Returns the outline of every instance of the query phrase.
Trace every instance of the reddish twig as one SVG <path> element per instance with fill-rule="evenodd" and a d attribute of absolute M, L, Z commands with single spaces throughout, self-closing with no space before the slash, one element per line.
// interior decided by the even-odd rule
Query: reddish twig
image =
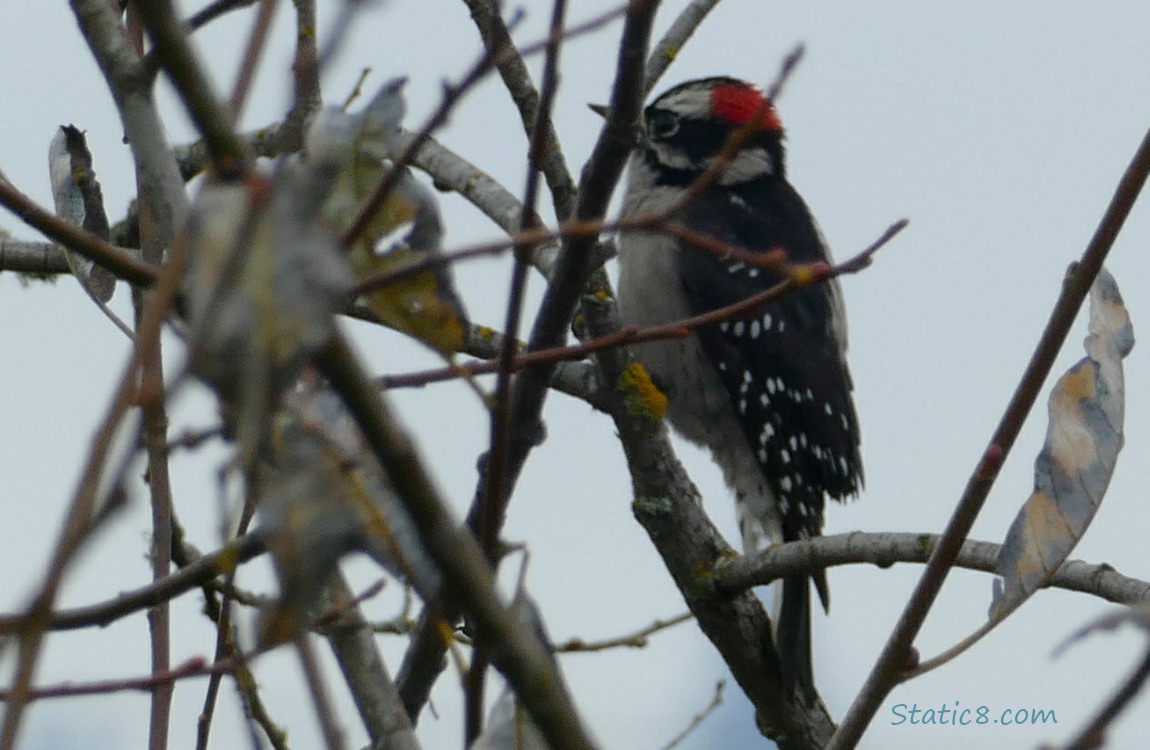
<path fill-rule="evenodd" d="M 894 223 L 874 242 L 856 255 L 837 265 L 815 264 L 789 267 L 787 279 L 771 288 L 733 304 L 700 315 L 658 326 L 641 329 L 634 326 L 627 326 L 618 331 L 573 345 L 540 350 L 519 354 L 511 365 L 513 373 L 531 365 L 583 359 L 591 354 L 625 345 L 686 336 L 697 328 L 747 316 L 765 304 L 776 300 L 797 288 L 843 275 L 856 273 L 870 266 L 874 255 L 909 224 L 904 218 Z M 486 361 L 471 361 L 450 367 L 400 375 L 379 377 L 377 381 L 381 388 L 412 387 L 464 377 L 497 372 L 500 364 Z"/>
<path fill-rule="evenodd" d="M 236 78 L 229 104 L 229 112 L 233 123 L 239 122 L 255 73 L 256 68 L 263 51 L 279 0 L 260 0 L 260 7 L 254 22 L 241 66 Z"/>
<path fill-rule="evenodd" d="M 608 232 L 660 232 L 672 235 L 691 245 L 729 261 L 740 262 L 753 267 L 768 268 L 780 265 L 780 256 L 756 252 L 739 245 L 725 242 L 691 229 L 664 214 L 611 221 L 593 220 L 568 222 L 556 230 L 541 228 L 526 229 L 507 238 L 473 245 L 417 259 L 363 279 L 354 288 L 353 293 L 357 296 L 403 281 L 445 264 L 494 255 L 522 246 L 535 246 L 556 240 L 593 238 Z"/>
<path fill-rule="evenodd" d="M 203 658 L 194 658 L 173 669 L 152 674 L 145 677 L 99 681 L 87 683 L 63 683 L 59 685 L 29 689 L 22 698 L 27 701 L 46 699 L 109 694 L 127 691 L 154 691 L 157 687 L 169 686 L 182 679 L 233 672 L 235 665 L 234 661 L 230 659 L 209 664 Z M 13 699 L 15 691 L 0 690 L 0 701 L 8 701 Z"/>

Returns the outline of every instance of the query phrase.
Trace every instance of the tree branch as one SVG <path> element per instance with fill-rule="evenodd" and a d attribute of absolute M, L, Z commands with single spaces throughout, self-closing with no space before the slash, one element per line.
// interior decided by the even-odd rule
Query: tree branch
<path fill-rule="evenodd" d="M 379 652 L 371 625 L 367 622 L 343 576 L 339 573 L 329 585 L 326 597 L 331 607 L 339 612 L 334 622 L 323 626 L 324 634 L 343 674 L 371 741 L 372 750 L 419 750 L 419 744 L 397 691 Z"/>
<path fill-rule="evenodd" d="M 541 135 L 537 134 L 541 98 L 533 83 L 523 58 L 517 51 L 500 14 L 500 4 L 491 0 L 465 0 L 485 46 L 492 55 L 498 54 L 497 68 L 504 85 L 518 109 L 521 121 L 531 143 L 545 143 L 541 158 L 531 166 L 542 171 L 552 195 L 554 208 L 559 222 L 566 221 L 572 215 L 577 191 L 561 148 L 557 133 L 549 119 L 542 125 L 545 129 Z M 562 33 L 553 27 L 550 36 L 550 43 L 559 43 Z"/>
<path fill-rule="evenodd" d="M 575 221 L 601 221 L 632 146 L 632 126 L 639 113 L 642 84 L 642 66 L 651 27 L 658 4 L 657 0 L 630 0 L 627 10 L 613 96 L 613 107 L 581 179 L 575 213 Z M 529 350 L 552 348 L 563 343 L 576 307 L 598 256 L 593 251 L 598 236 L 588 236 L 565 241 L 529 340 Z M 512 394 L 511 427 L 512 442 L 508 455 L 507 493 L 513 492 L 519 474 L 539 436 L 541 410 L 557 366 L 550 361 L 527 369 L 517 378 Z M 399 688 L 409 712 L 414 718 L 426 700 L 432 684 L 442 669 L 445 646 L 437 634 L 431 613 L 424 611 L 399 673 Z M 607 288 L 606 275 L 600 270 L 591 284 L 593 289 Z M 474 503 L 468 515 L 469 526 L 479 523 Z"/>
<path fill-rule="evenodd" d="M 691 0 L 689 4 L 684 8 L 663 37 L 655 46 L 649 57 L 645 71 L 644 97 L 649 94 L 705 18 L 721 0 Z"/>
<path fill-rule="evenodd" d="M 0 179 L 0 204 L 7 208 L 30 226 L 49 238 L 106 268 L 118 277 L 138 286 L 148 286 L 154 282 L 158 274 L 157 267 L 77 226 L 53 214 L 37 204 L 8 182 Z"/>
<path fill-rule="evenodd" d="M 19 240 L 6 236 L 0 236 L 0 271 L 8 271 L 36 275 L 53 276 L 72 273 L 66 258 L 60 246 L 50 242 Z"/>
<path fill-rule="evenodd" d="M 787 576 L 810 574 L 826 568 L 854 564 L 872 564 L 884 569 L 895 563 L 927 563 L 942 537 L 936 534 L 852 532 L 781 544 L 761 552 L 720 563 L 714 571 L 715 586 L 723 591 L 735 593 Z M 1124 576 L 1107 564 L 1094 564 L 1072 559 L 1064 563 L 1045 586 L 1094 595 L 1111 602 L 1129 605 L 1150 602 L 1150 582 Z M 966 539 L 953 563 L 954 567 L 996 574 L 1000 544 Z"/>
<path fill-rule="evenodd" d="M 197 129 L 202 135 L 215 170 L 222 179 L 234 178 L 246 172 L 250 165 L 242 143 L 233 130 L 231 114 L 217 99 L 203 68 L 195 54 L 170 0 L 150 0 L 133 4 L 154 45 L 158 60 L 174 86 Z"/>
<path fill-rule="evenodd" d="M 340 395 L 415 521 L 421 541 L 442 572 L 447 600 L 455 600 L 476 627 L 476 637 L 492 655 L 492 661 L 508 679 L 552 748 L 559 750 L 591 750 L 593 746 L 575 712 L 547 651 L 512 611 L 500 603 L 495 593 L 492 574 L 483 554 L 473 537 L 452 520 L 407 435 L 399 428 L 344 341 L 338 337 L 316 357 L 316 365 Z"/>
<path fill-rule="evenodd" d="M 282 124 L 276 131 L 275 142 L 280 153 L 292 153 L 302 148 L 307 125 L 322 105 L 318 63 L 319 56 L 316 38 L 318 23 L 315 0 L 292 0 L 296 10 L 296 50 L 292 66 L 293 76 L 293 103 Z"/>
<path fill-rule="evenodd" d="M 855 747 L 887 695 L 899 681 L 898 675 L 906 665 L 910 649 L 962 546 L 1053 365 L 1055 359 L 1094 280 L 1150 173 L 1150 132 L 1147 132 L 1121 179 L 1101 221 L 1077 266 L 1067 276 L 1062 291 L 1028 365 L 983 455 L 978 462 L 931 558 L 883 650 L 830 745 L 830 750 L 844 750 Z"/>
<path fill-rule="evenodd" d="M 250 534 L 217 552 L 200 557 L 193 562 L 163 578 L 131 591 L 123 593 L 108 601 L 67 610 L 59 610 L 48 614 L 42 626 L 47 630 L 73 630 L 94 626 L 103 627 L 123 617 L 130 615 L 204 585 L 229 570 L 266 552 L 262 539 Z M 28 620 L 26 615 L 0 616 L 0 636 L 15 635 L 27 626 Z"/>

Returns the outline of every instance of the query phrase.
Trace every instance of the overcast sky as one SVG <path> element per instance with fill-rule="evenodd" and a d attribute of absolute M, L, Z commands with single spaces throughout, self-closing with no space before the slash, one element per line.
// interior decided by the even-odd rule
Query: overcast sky
<path fill-rule="evenodd" d="M 858 252 L 897 218 L 912 223 L 867 272 L 844 280 L 868 484 L 859 501 L 828 510 L 828 531 L 940 531 L 1041 333 L 1068 263 L 1080 255 L 1150 120 L 1149 5 L 1022 4 L 824 3 L 789 4 L 725 0 L 683 52 L 660 86 L 718 73 L 769 84 L 783 55 L 801 42 L 807 53 L 777 106 L 788 133 L 790 174 L 840 258 Z M 90 438 L 126 359 L 126 341 L 88 302 L 72 279 L 28 286 L 0 274 L 0 470 L 0 609 L 14 611 L 35 591 Z M 585 405 L 556 393 L 547 405 L 548 441 L 534 454 L 511 506 L 505 536 L 531 544 L 529 583 L 557 640 L 614 636 L 685 609 L 648 540 L 630 514 L 630 484 L 612 424 Z M 1076 594 L 1045 591 L 965 658 L 891 693 L 863 742 L 863 747 L 1030 747 L 1069 738 L 1140 657 L 1145 641 L 1131 632 L 1093 637 L 1055 661 L 1049 653 L 1066 635 L 1114 606 Z M 46 150 L 57 126 L 71 122 L 86 130 L 111 217 L 121 217 L 135 180 L 107 90 L 64 2 L 0 4 L 7 74 L 0 79 L 0 170 L 43 205 L 50 205 Z M 696 627 L 687 625 L 656 637 L 645 651 L 565 656 L 562 663 L 582 712 L 605 748 L 658 749 L 682 729 L 728 674 Z M 455 0 L 397 0 L 363 14 L 346 49 L 324 80 L 326 98 L 341 102 L 364 66 L 374 68 L 369 87 L 401 73 L 410 77 L 408 127 L 417 127 L 439 100 L 442 80 L 458 78 L 479 51 L 466 7 Z M 817 680 L 833 715 L 841 718 L 871 666 L 921 567 L 832 569 L 833 611 L 814 621 Z M 1104 507 L 1074 555 L 1147 579 L 1145 487 L 1150 483 L 1150 366 L 1141 346 L 1127 359 L 1127 441 Z M 470 500 L 488 427 L 480 404 L 457 384 L 395 395 L 448 497 L 460 511 Z M 35 704 L 27 719 L 24 748 L 142 747 L 146 740 L 147 696 L 118 696 Z M 465 99 L 439 138 L 516 192 L 523 186 L 525 137 L 496 77 Z M 584 106 L 608 96 L 620 22 L 566 45 L 555 122 L 573 172 L 584 163 L 600 123 Z M 148 654 L 145 618 L 136 616 L 102 631 L 49 637 L 40 683 L 147 674 Z M 61 598 L 67 604 L 92 603 L 148 580 L 146 494 L 138 487 L 130 510 L 84 557 Z M 973 532 L 976 538 L 1000 541 L 1032 487 L 1033 461 L 1045 432 L 1044 393 Z M 213 449 L 174 462 L 177 510 L 195 544 L 206 550 L 218 545 L 219 505 L 212 479 L 224 453 Z M 916 645 L 929 657 L 983 623 L 990 600 L 989 576 L 957 572 Z M 896 704 L 951 705 L 1054 710 L 1055 727 L 892 727 Z M 1108 264 L 1125 295 L 1138 334 L 1149 317 L 1150 219 L 1140 203 L 1120 237 Z M 273 717 L 289 727 L 295 749 L 319 745 L 293 654 L 263 659 L 256 668 Z M 289 96 L 290 4 L 284 3 L 243 127 L 267 125 L 285 112 Z M 508 263 L 497 259 L 457 267 L 460 288 L 475 322 L 496 325 L 502 320 Z M 747 703 L 730 684 L 724 705 L 683 748 L 759 747 Z M 231 81 L 250 15 L 242 15 L 195 37 L 221 88 Z M 459 748 L 458 681 L 448 674 L 433 695 L 438 718 L 425 711 L 419 732 L 425 748 Z M 434 361 L 386 331 L 356 329 L 361 349 L 379 373 L 418 369 Z M 681 454 L 721 529 L 735 540 L 733 502 L 706 455 L 684 445 Z M 212 654 L 212 631 L 191 594 L 175 605 L 173 661 Z M 455 197 L 443 197 L 450 247 L 495 237 L 499 230 Z M 190 747 L 205 683 L 197 679 L 177 686 L 171 747 Z M 199 390 L 179 399 L 172 429 L 211 426 L 215 407 Z M 1114 747 L 1131 747 L 1150 725 L 1150 703 L 1142 699 L 1115 726 Z M 231 688 L 222 692 L 215 746 L 245 742 Z M 550 3 L 533 0 L 517 40 L 536 41 L 546 24 Z M 174 99 L 164 96 L 173 143 L 193 137 Z M 1083 355 L 1081 321 L 1055 367 L 1059 373 Z M 346 694 L 338 694 L 351 747 L 364 738 Z M 571 2 L 570 21 L 590 18 L 611 2 Z M 11 215 L 0 213 L 0 227 L 24 239 L 36 236 Z M 369 605 L 374 617 L 393 615 L 396 598 L 385 595 Z M 397 668 L 403 642 L 383 637 L 390 668 Z M 361 586 L 379 575 L 365 562 L 350 566 Z M 256 564 L 240 583 L 267 586 L 264 566 Z M 128 291 L 120 285 L 114 307 L 129 315 Z M 683 4 L 666 2 L 660 31 Z M 10 651 L 0 658 L 5 676 L 13 664 Z"/>

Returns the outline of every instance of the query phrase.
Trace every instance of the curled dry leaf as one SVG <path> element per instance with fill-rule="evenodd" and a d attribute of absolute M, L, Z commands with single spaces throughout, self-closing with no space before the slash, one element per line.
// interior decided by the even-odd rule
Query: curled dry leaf
<path fill-rule="evenodd" d="M 394 575 L 411 585 L 426 599 L 438 595 L 440 575 L 420 544 L 415 526 L 337 395 L 310 383 L 289 395 L 256 469 L 260 531 L 267 539 L 281 582 L 281 598 L 278 606 L 264 617 L 260 629 L 262 642 L 271 644 L 292 637 L 300 623 L 317 612 L 325 586 L 343 555 L 357 551 L 365 552 Z"/>
<path fill-rule="evenodd" d="M 192 207 L 183 237 L 190 255 L 184 293 L 189 323 L 189 369 L 213 386 L 227 407 L 225 411 L 248 458 L 264 439 L 276 400 L 295 380 L 304 362 L 328 341 L 335 329 L 335 315 L 346 306 L 352 278 L 334 233 L 320 221 L 320 207 L 328 195 L 341 166 L 336 159 L 324 158 L 285 164 L 270 178 L 256 175 L 243 184 L 208 184 L 202 189 Z"/>
<path fill-rule="evenodd" d="M 1123 441 L 1124 383 L 1122 360 L 1134 347 L 1133 327 L 1114 278 L 1103 268 L 1091 288 L 1089 334 L 1084 343 L 1088 354 L 1059 379 L 1049 399 L 1049 423 L 1046 442 L 1035 463 L 1035 489 L 1012 524 L 998 558 L 998 572 L 1003 578 L 1000 588 L 997 584 L 990 614 L 992 620 L 1006 615 L 1049 579 L 1068 556 L 1096 514 L 1111 479 Z"/>
<path fill-rule="evenodd" d="M 364 111 L 353 115 L 331 107 L 319 117 L 308 132 L 308 155 L 338 152 L 345 166 L 323 210 L 328 223 L 342 233 L 354 223 L 377 188 L 394 167 L 386 160 L 390 142 L 395 138 L 407 107 L 401 91 L 406 79 L 398 78 L 387 82 Z M 442 254 L 442 223 L 435 195 L 406 170 L 349 251 L 357 280 L 362 281 Z M 385 325 L 410 335 L 444 353 L 461 350 L 468 328 L 463 307 L 456 293 L 449 265 L 441 264 L 367 293 L 366 302 Z"/>
<path fill-rule="evenodd" d="M 110 230 L 103 202 L 102 191 L 93 168 L 93 160 L 82 131 L 70 124 L 59 128 L 49 147 L 49 169 L 56 214 L 104 240 L 109 240 Z M 108 302 L 114 294 L 116 278 L 111 272 L 90 260 L 63 247 L 64 254 L 72 273 L 91 296 L 101 302 Z"/>

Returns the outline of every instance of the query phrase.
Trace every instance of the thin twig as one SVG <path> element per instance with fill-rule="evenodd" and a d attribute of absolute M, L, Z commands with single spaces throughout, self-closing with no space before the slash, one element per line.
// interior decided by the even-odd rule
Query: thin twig
<path fill-rule="evenodd" d="M 700 713 L 696 714 L 685 729 L 663 748 L 663 750 L 672 750 L 682 744 L 703 722 L 709 716 L 722 705 L 725 681 L 721 680 L 716 683 L 714 695 L 710 703 Z"/>
<path fill-rule="evenodd" d="M 260 0 L 260 7 L 253 24 L 240 69 L 236 77 L 229 105 L 229 112 L 233 123 L 239 122 L 266 42 L 279 0 Z"/>
<path fill-rule="evenodd" d="M 107 601 L 82 607 L 48 613 L 42 625 L 45 630 L 73 630 L 96 626 L 102 627 L 120 619 L 199 587 L 212 580 L 232 567 L 253 559 L 266 551 L 262 540 L 254 536 L 248 536 L 217 552 L 203 556 L 181 569 L 135 590 L 123 593 Z M 0 636 L 14 635 L 31 626 L 27 615 L 0 617 Z"/>
<path fill-rule="evenodd" d="M 910 649 L 946 578 L 948 573 L 1028 415 L 1035 402 L 1089 290 L 1150 173 L 1150 135 L 1148 131 L 1121 179 L 1100 223 L 1074 271 L 1069 274 L 1033 355 L 1002 417 L 969 480 L 938 545 L 876 663 L 827 750 L 844 750 L 855 747 L 884 700 L 899 680 L 899 674 L 906 666 Z"/>
<path fill-rule="evenodd" d="M 528 244 L 516 244 L 503 343 L 501 349 L 494 407 L 492 411 L 491 442 L 484 487 L 478 499 L 480 520 L 478 540 L 491 560 L 496 559 L 498 534 L 508 495 L 506 488 L 507 456 L 509 449 L 511 368 L 518 352 L 517 341 L 522 314 L 528 265 L 535 246 Z M 545 59 L 542 92 L 538 102 L 531 135 L 529 161 L 521 222 L 521 226 L 527 227 L 535 215 L 543 156 L 547 148 L 547 140 L 552 130 L 550 117 L 558 82 L 558 65 L 566 4 L 565 0 L 555 0 L 551 19 L 550 40 Z"/>
<path fill-rule="evenodd" d="M 342 729 L 338 726 L 335 712 L 314 650 L 307 634 L 301 631 L 296 638 L 296 648 L 301 664 L 328 750 L 342 750 L 344 746 Z"/>
<path fill-rule="evenodd" d="M 225 575 L 224 585 L 220 587 L 223 595 L 220 605 L 220 616 L 217 622 L 215 656 L 217 660 L 226 657 L 244 658 L 238 645 L 234 624 L 233 603 L 237 566 L 233 566 Z M 197 750 L 206 750 L 220 685 L 221 675 L 212 675 L 209 680 L 197 728 Z M 254 513 L 254 503 L 250 501 L 256 490 L 250 482 L 247 487 L 248 497 L 236 526 L 234 537 L 238 540 L 245 539 Z M 247 707 L 259 706 L 260 702 L 255 681 L 247 679 L 238 679 L 235 684 Z M 265 730 L 271 738 L 278 729 L 273 723 L 270 728 L 265 725 Z M 246 663 L 240 677 L 248 676 Z"/>
<path fill-rule="evenodd" d="M 600 220 L 604 215 L 632 143 L 632 125 L 639 113 L 642 83 L 642 64 L 658 2 L 654 0 L 632 0 L 627 6 L 612 100 L 614 105 L 604 125 L 590 161 L 583 171 L 575 214 L 575 221 Z M 572 316 L 593 269 L 595 239 L 568 242 L 556 261 L 549 286 L 532 330 L 529 348 L 542 349 L 562 345 Z M 445 645 L 437 626 L 439 617 L 459 614 L 428 608 L 423 613 L 399 673 L 398 684 L 406 707 L 413 717 L 417 716 L 442 668 Z M 527 369 L 516 381 L 512 403 L 512 434 L 517 436 L 509 461 L 508 487 L 511 492 L 538 434 L 539 417 L 557 365 L 546 362 L 533 370 Z M 468 523 L 473 529 L 479 522 L 474 503 L 468 514 Z M 566 34 L 569 40 L 577 27 L 569 27 Z M 525 701 L 530 698 L 516 686 L 517 692 Z M 529 709 L 542 729 L 534 710 Z"/>
<path fill-rule="evenodd" d="M 511 436 L 511 368 L 518 352 L 517 341 L 523 310 L 529 264 L 536 247 L 532 245 L 516 245 L 504 331 L 505 335 L 499 359 L 499 368 L 491 416 L 490 443 L 483 481 L 477 498 L 478 540 L 493 568 L 497 568 L 499 557 L 499 534 L 510 496 L 507 481 Z M 547 153 L 553 153 L 551 144 L 555 142 L 551 114 L 558 83 L 558 69 L 566 7 L 566 0 L 554 0 L 544 65 L 542 90 L 531 116 L 528 166 L 520 226 L 525 228 L 536 220 L 540 173 L 548 168 Z M 481 733 L 485 708 L 483 700 L 487 655 L 481 645 L 474 650 L 466 682 L 465 742 L 471 744 Z M 523 63 L 515 54 L 503 55 L 504 48 L 512 49 L 509 38 L 498 47 L 489 46 L 490 53 Z M 568 174 L 566 179 L 573 196 L 574 187 Z M 507 34 L 501 22 L 496 26 Z"/>
<path fill-rule="evenodd" d="M 319 56 L 317 44 L 317 16 L 315 0 L 293 0 L 296 20 L 296 48 L 292 66 L 293 80 L 293 98 L 291 107 L 282 124 L 276 130 L 274 141 L 279 153 L 292 153 L 302 148 L 306 125 L 322 105 L 318 60 Z"/>
<path fill-rule="evenodd" d="M 530 161 L 533 168 L 540 170 L 546 179 L 558 221 L 563 222 L 569 218 L 574 207 L 576 187 L 569 170 L 556 132 L 549 118 L 540 122 L 539 113 L 550 111 L 546 91 L 541 95 L 533 85 L 523 57 L 516 52 L 509 31 L 500 14 L 502 4 L 493 0 L 465 0 L 485 46 L 491 52 L 500 51 L 498 72 L 518 111 L 532 151 L 535 155 Z M 553 57 L 552 51 L 564 35 L 563 28 L 552 23 L 547 48 L 548 61 Z M 548 87 L 548 74 L 545 63 L 543 90 Z"/>
<path fill-rule="evenodd" d="M 171 685 L 178 680 L 205 676 L 218 673 L 230 673 L 234 668 L 234 662 L 224 661 L 210 664 L 199 658 L 194 658 L 173 669 L 161 672 L 154 672 L 144 677 L 79 683 L 71 681 L 54 686 L 49 686 L 31 689 L 23 699 L 29 701 L 56 698 L 70 698 L 80 696 L 105 695 L 127 691 L 141 691 L 150 692 L 162 685 Z M 15 697 L 15 691 L 0 690 L 0 701 L 9 702 Z"/>
<path fill-rule="evenodd" d="M 164 400 L 162 396 L 148 399 L 142 406 L 144 446 L 147 458 L 147 475 L 152 515 L 152 539 L 151 560 L 153 581 L 163 580 L 170 572 L 172 563 L 173 508 L 167 445 L 168 418 Z M 147 613 L 152 646 L 152 671 L 163 674 L 170 668 L 170 608 L 166 600 L 151 607 Z M 149 750 L 164 750 L 167 746 L 173 688 L 172 683 L 160 683 L 152 692 L 150 720 Z M 148 348 L 149 356 L 141 361 L 141 391 L 162 394 L 164 375 L 160 336 L 157 329 L 156 338 Z M 142 322 L 143 305 L 141 300 L 137 301 L 138 321 Z M 152 244 L 151 239 L 145 237 L 145 244 Z"/>
<path fill-rule="evenodd" d="M 137 376 L 143 363 L 153 361 L 153 349 L 159 338 L 160 330 L 177 296 L 186 260 L 186 246 L 181 242 L 173 252 L 172 258 L 159 275 L 154 292 L 140 318 L 135 346 L 94 440 L 41 586 L 25 614 L 25 627 L 20 630 L 19 653 L 14 686 L 0 734 L 0 750 L 10 750 L 14 747 L 27 692 L 30 688 L 37 663 L 47 622 L 66 571 L 104 512 L 98 504 L 105 462 L 120 424 L 138 396 Z M 114 498 L 123 496 L 122 486 L 115 486 L 110 496 Z M 0 191 L 8 184 L 0 181 Z M 166 196 L 156 195 L 158 201 Z"/>
<path fill-rule="evenodd" d="M 753 267 L 768 268 L 780 265 L 786 258 L 785 253 L 767 253 L 757 252 L 737 244 L 725 242 L 704 233 L 693 230 L 665 214 L 659 214 L 611 221 L 597 220 L 569 222 L 554 230 L 538 226 L 512 233 L 509 238 L 480 243 L 407 262 L 359 281 L 352 293 L 358 296 L 397 283 L 446 264 L 502 253 L 523 246 L 534 246 L 557 240 L 597 238 L 605 232 L 648 232 L 669 234 L 696 248 L 713 254 L 731 262 L 741 262 Z"/>
<path fill-rule="evenodd" d="M 372 67 L 364 67 L 351 90 L 344 100 L 340 108 L 345 111 L 363 94 L 363 87 L 372 72 Z"/>
<path fill-rule="evenodd" d="M 748 298 L 697 316 L 643 329 L 628 326 L 609 334 L 573 345 L 520 353 L 510 365 L 513 372 L 533 365 L 583 359 L 591 354 L 627 345 L 671 338 L 681 338 L 698 328 L 744 317 L 765 305 L 790 293 L 798 287 L 822 282 L 842 275 L 856 273 L 868 267 L 874 255 L 909 224 L 905 218 L 894 223 L 874 242 L 856 255 L 833 267 L 820 264 L 792 267 L 788 276 L 783 282 Z M 471 375 L 488 374 L 498 371 L 499 364 L 485 361 L 459 363 L 450 368 L 442 368 L 403 375 L 382 376 L 378 381 L 385 388 L 420 386 Z"/>
<path fill-rule="evenodd" d="M 186 23 L 189 29 L 195 30 L 200 28 L 228 12 L 247 7 L 263 0 L 216 0 L 190 17 Z"/>
<path fill-rule="evenodd" d="M 1150 677 L 1150 650 L 1148 650 L 1140 663 L 1123 684 L 1083 729 L 1062 750 L 1095 750 L 1105 745 L 1105 729 L 1117 718 L 1122 711 L 1139 693 Z"/>
<path fill-rule="evenodd" d="M 556 644 L 553 649 L 556 653 L 591 653 L 620 648 L 645 648 L 648 644 L 650 636 L 693 619 L 693 615 L 689 612 L 685 612 L 669 619 L 658 619 L 646 626 L 632 633 L 602 640 L 589 642 L 579 638 L 572 638 L 565 642 Z"/>
<path fill-rule="evenodd" d="M 233 607 L 226 594 L 220 604 L 220 611 L 217 626 L 215 653 L 214 657 L 216 661 L 233 657 L 239 650 L 235 641 L 232 620 Z M 219 676 L 213 676 L 217 678 L 209 680 L 205 693 L 202 709 L 197 721 L 197 729 L 196 750 L 207 750 L 220 684 Z"/>

